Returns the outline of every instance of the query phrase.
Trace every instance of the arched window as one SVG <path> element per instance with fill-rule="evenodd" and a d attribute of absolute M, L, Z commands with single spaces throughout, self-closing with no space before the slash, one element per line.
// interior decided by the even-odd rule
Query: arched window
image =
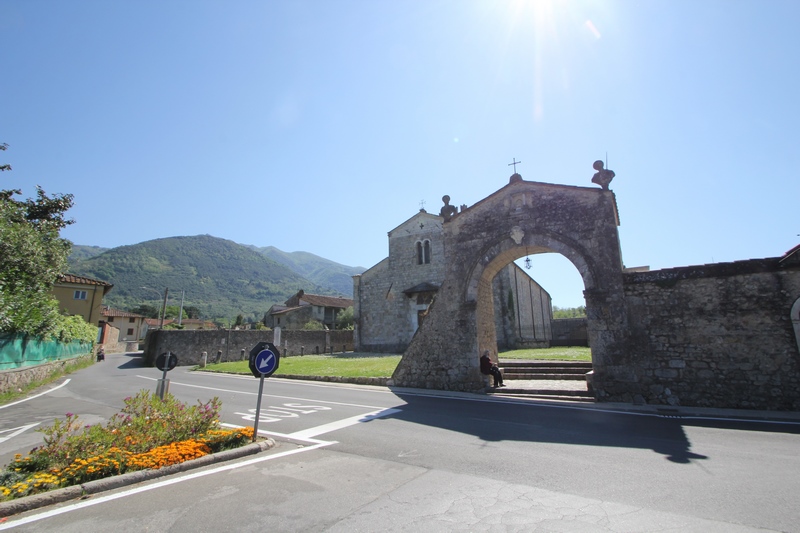
<path fill-rule="evenodd" d="M 416 244 L 416 256 L 418 265 L 426 264 L 430 264 L 431 258 L 431 247 L 430 240 L 423 241 L 418 241 Z"/>
<path fill-rule="evenodd" d="M 790 315 L 795 335 L 796 341 L 798 346 L 798 350 L 800 353 L 800 297 L 795 301 L 791 310 Z"/>

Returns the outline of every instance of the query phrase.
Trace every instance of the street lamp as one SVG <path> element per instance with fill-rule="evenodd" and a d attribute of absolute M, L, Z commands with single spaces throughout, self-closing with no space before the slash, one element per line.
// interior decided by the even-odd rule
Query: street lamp
<path fill-rule="evenodd" d="M 163 301 L 162 308 L 159 320 L 159 329 L 163 329 L 167 299 L 168 297 L 168 288 L 165 288 Z M 141 289 L 151 290 L 159 294 L 160 298 L 160 293 L 155 289 L 147 287 L 142 286 Z"/>

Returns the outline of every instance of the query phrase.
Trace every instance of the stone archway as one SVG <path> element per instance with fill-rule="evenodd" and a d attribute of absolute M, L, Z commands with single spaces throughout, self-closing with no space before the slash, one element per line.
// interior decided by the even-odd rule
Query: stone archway
<path fill-rule="evenodd" d="M 606 369 L 623 355 L 626 326 L 622 276 L 623 269 L 617 228 L 619 224 L 614 193 L 608 190 L 524 181 L 515 173 L 509 184 L 483 200 L 451 217 L 443 225 L 446 272 L 442 285 L 423 325 L 412 340 L 393 376 L 393 385 L 433 389 L 473 391 L 484 389 L 484 382 L 478 367 L 479 350 L 486 348 L 496 357 L 496 334 L 494 329 L 491 282 L 495 274 L 508 263 L 527 254 L 554 252 L 564 255 L 578 269 L 584 282 L 589 340 L 592 350 L 595 376 L 602 379 Z"/>

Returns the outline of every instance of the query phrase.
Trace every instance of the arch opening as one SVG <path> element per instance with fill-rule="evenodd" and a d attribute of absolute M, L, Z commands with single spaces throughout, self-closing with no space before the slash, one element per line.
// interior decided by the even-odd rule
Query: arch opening
<path fill-rule="evenodd" d="M 539 256 L 543 254 L 555 254 L 566 259 L 577 271 L 584 290 L 592 288 L 592 276 L 590 264 L 576 249 L 547 237 L 530 236 L 527 243 L 518 243 L 508 240 L 491 247 L 477 260 L 473 269 L 465 300 L 475 302 L 478 342 L 479 346 L 488 348 L 495 356 L 499 350 L 520 347 L 549 347 L 553 338 L 552 329 L 552 299 L 547 290 L 534 276 L 529 275 L 515 263 L 519 259 Z"/>

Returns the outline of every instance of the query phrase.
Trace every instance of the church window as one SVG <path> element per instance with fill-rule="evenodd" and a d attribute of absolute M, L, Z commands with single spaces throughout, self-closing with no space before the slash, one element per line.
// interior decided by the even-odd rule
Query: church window
<path fill-rule="evenodd" d="M 426 240 L 423 242 L 418 241 L 416 245 L 417 265 L 430 264 L 431 251 L 430 240 Z"/>
<path fill-rule="evenodd" d="M 794 303 L 791 310 L 790 317 L 792 322 L 799 353 L 800 351 L 800 297 Z"/>

